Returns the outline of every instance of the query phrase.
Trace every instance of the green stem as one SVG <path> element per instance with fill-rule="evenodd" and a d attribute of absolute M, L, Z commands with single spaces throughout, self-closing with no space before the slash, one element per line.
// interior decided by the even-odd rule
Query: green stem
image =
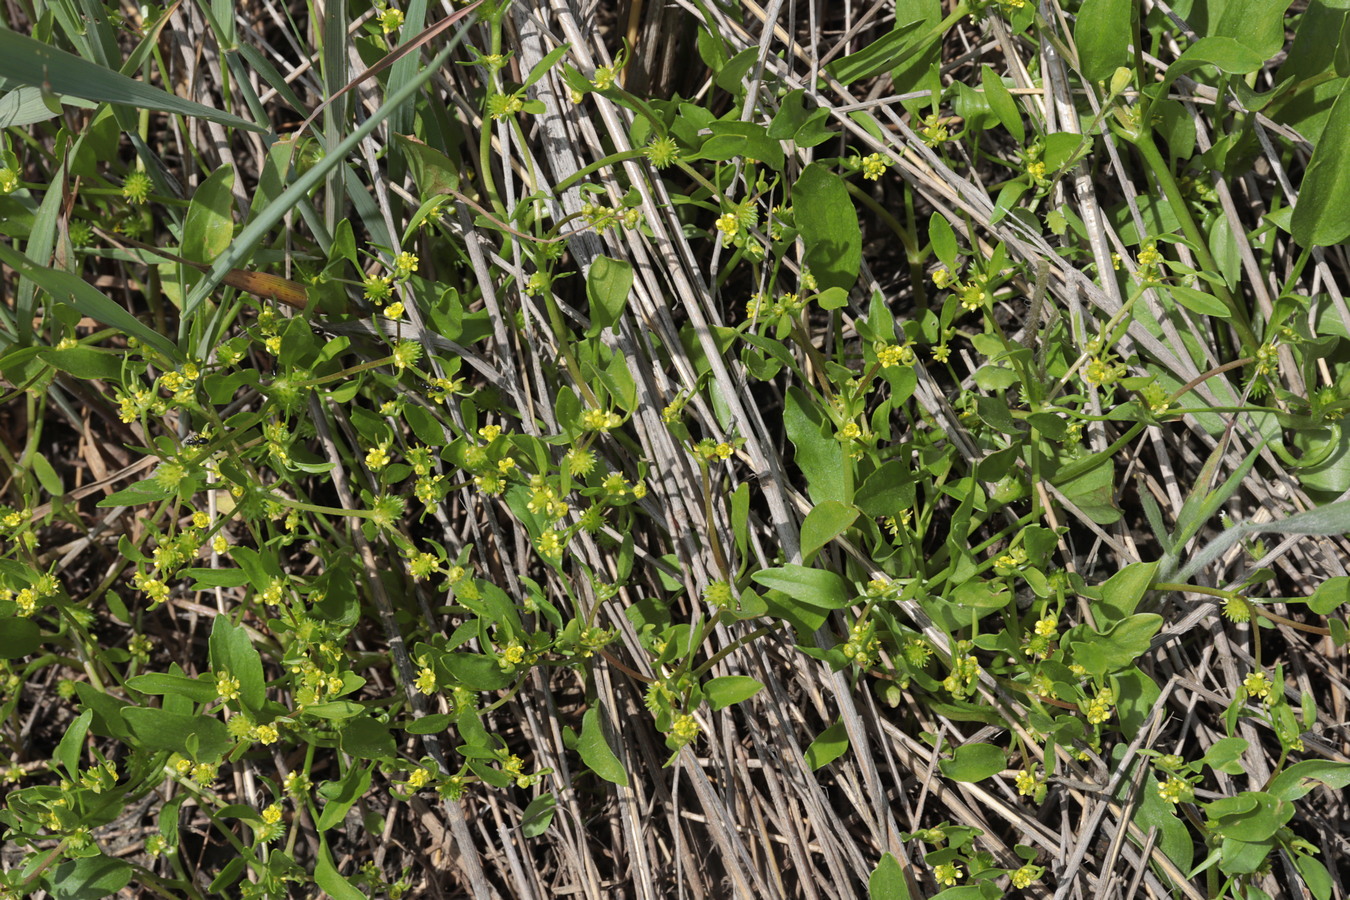
<path fill-rule="evenodd" d="M 885 224 L 893 231 L 904 246 L 908 259 L 913 260 L 919 256 L 919 249 L 912 234 L 887 210 L 866 192 L 851 182 L 845 181 L 845 185 L 851 195 L 866 206 Z"/>
<path fill-rule="evenodd" d="M 346 516 L 369 519 L 374 517 L 375 512 L 366 510 L 355 510 L 322 506 L 301 501 L 292 500 L 279 496 L 273 495 L 268 498 L 284 507 L 323 515 Z"/>
<path fill-rule="evenodd" d="M 492 172 L 492 120 L 489 115 L 488 108 L 491 97 L 501 92 L 499 75 L 497 69 L 489 68 L 487 89 L 483 106 L 483 119 L 479 137 L 479 158 L 484 196 L 491 206 L 503 220 L 509 220 L 508 215 L 500 199 Z M 492 15 L 487 17 L 490 33 L 490 56 L 498 56 L 501 52 L 502 38 L 501 19 L 500 15 Z M 508 161 L 504 159 L 503 166 L 509 165 Z M 503 146 L 503 153 L 507 153 L 507 148 Z"/>
<path fill-rule="evenodd" d="M 604 168 L 616 165 L 626 161 L 644 157 L 644 150 L 637 149 L 613 154 L 590 164 L 569 176 L 553 188 L 555 196 L 560 196 L 564 194 L 578 182 L 587 177 L 594 172 Z"/>
<path fill-rule="evenodd" d="M 1055 485 L 1062 485 L 1100 465 L 1121 450 L 1141 432 L 1147 426 L 1143 423 L 1135 423 L 1131 428 L 1104 450 L 1065 466 L 1055 473 L 1051 480 Z"/>
<path fill-rule="evenodd" d="M 691 673 L 695 678 L 700 678 L 719 662 L 742 647 L 747 646 L 762 637 L 774 633 L 776 628 L 765 626 L 740 637 L 716 653 Z"/>
<path fill-rule="evenodd" d="M 1148 131 L 1141 129 L 1138 133 L 1121 132 L 1139 151 L 1178 219 L 1202 266 L 1208 273 L 1217 274 L 1219 269 L 1209 250 L 1204 236 L 1195 222 L 1181 190 Z M 1253 351 L 1260 343 L 1250 325 L 1246 312 L 1220 280 L 1210 284 L 1215 295 L 1232 314 L 1231 324 L 1245 347 Z"/>

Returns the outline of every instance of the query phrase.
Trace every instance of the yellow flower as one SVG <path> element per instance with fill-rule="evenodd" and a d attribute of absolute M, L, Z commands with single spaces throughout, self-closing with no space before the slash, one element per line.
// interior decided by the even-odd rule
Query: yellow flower
<path fill-rule="evenodd" d="M 428 695 L 436 691 L 437 685 L 435 673 L 431 668 L 425 666 L 421 668 L 418 676 L 415 681 L 415 685 L 420 693 Z"/>
<path fill-rule="evenodd" d="M 387 451 L 386 445 L 381 445 L 371 448 L 366 455 L 365 460 L 367 467 L 373 471 L 377 471 L 388 465 L 391 459 Z"/>
<path fill-rule="evenodd" d="M 230 701 L 236 700 L 240 695 L 241 684 L 239 680 L 223 671 L 216 674 L 216 688 L 218 696 L 223 700 Z"/>

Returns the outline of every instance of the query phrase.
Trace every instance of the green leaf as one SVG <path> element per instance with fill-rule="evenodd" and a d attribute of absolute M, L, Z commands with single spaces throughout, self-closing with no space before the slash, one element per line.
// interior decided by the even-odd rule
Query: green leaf
<path fill-rule="evenodd" d="M 1096 523 L 1103 525 L 1113 524 L 1121 518 L 1121 512 L 1114 506 L 1114 467 L 1112 458 L 1107 457 L 1098 461 L 1096 465 L 1059 485 L 1065 497 Z"/>
<path fill-rule="evenodd" d="M 119 892 L 130 882 L 133 872 L 132 866 L 123 860 L 111 858 L 101 854 L 61 863 L 50 875 L 51 894 L 54 900 L 96 900 Z"/>
<path fill-rule="evenodd" d="M 41 89 L 37 87 L 23 86 L 0 95 L 0 127 L 18 127 L 48 120 L 62 113 L 61 103 L 88 109 L 93 108 L 98 104 L 73 97 L 59 97 L 56 111 L 50 107 Z"/>
<path fill-rule="evenodd" d="M 805 760 L 812 771 L 816 771 L 839 757 L 848 750 L 849 742 L 843 722 L 839 721 L 822 731 L 811 743 L 805 752 Z"/>
<path fill-rule="evenodd" d="M 1266 60 L 1262 53 L 1230 37 L 1224 36 L 1209 36 L 1195 41 L 1168 68 L 1160 88 L 1166 89 L 1176 77 L 1207 65 L 1211 65 L 1228 74 L 1246 75 L 1259 70 Z"/>
<path fill-rule="evenodd" d="M 801 527 L 801 557 L 808 562 L 817 551 L 846 531 L 858 517 L 858 510 L 834 500 L 826 500 L 815 506 L 806 516 Z"/>
<path fill-rule="evenodd" d="M 1248 842 L 1232 837 L 1221 837 L 1219 854 L 1220 860 L 1219 869 L 1227 875 L 1240 875 L 1254 873 L 1265 864 L 1273 847 L 1273 841 Z"/>
<path fill-rule="evenodd" d="M 1025 131 L 1019 108 L 1011 94 L 997 74 L 987 64 L 981 67 L 981 81 L 984 93 L 991 110 L 1011 136 L 1019 143 L 1025 139 Z"/>
<path fill-rule="evenodd" d="M 987 95 L 971 86 L 958 82 L 953 85 L 956 91 L 956 95 L 952 103 L 954 112 L 964 120 L 965 126 L 973 132 L 978 132 L 989 128 L 998 120 L 990 105 Z"/>
<path fill-rule="evenodd" d="M 827 65 L 826 72 L 846 86 L 889 70 L 898 65 L 918 49 L 922 35 L 915 32 L 923 24 L 922 20 L 900 25 L 860 51 L 837 59 Z"/>
<path fill-rule="evenodd" d="M 336 900 L 365 900 L 366 895 L 352 885 L 348 879 L 341 875 L 333 863 L 326 842 L 321 838 L 320 849 L 315 862 L 314 879 L 317 886 L 328 896 Z"/>
<path fill-rule="evenodd" d="M 1084 0 L 1078 14 L 1074 28 L 1074 41 L 1077 48 L 1081 74 L 1085 81 L 1093 84 L 1109 80 L 1117 68 L 1131 64 L 1130 50 L 1133 0 Z"/>
<path fill-rule="evenodd" d="M 985 881 L 979 884 L 961 885 L 944 889 L 938 893 L 931 896 L 931 900 L 989 900 L 997 895 L 991 894 L 992 882 Z"/>
<path fill-rule="evenodd" d="M 200 184 L 194 193 L 184 221 L 181 254 L 185 258 L 205 263 L 211 262 L 227 249 L 233 237 L 233 198 L 234 168 L 224 164 Z"/>
<path fill-rule="evenodd" d="M 554 409 L 555 418 L 565 434 L 579 430 L 579 421 L 582 410 L 580 401 L 574 389 L 568 385 L 562 385 L 555 400 Z"/>
<path fill-rule="evenodd" d="M 597 373 L 613 401 L 624 411 L 630 413 L 635 412 L 638 407 L 637 387 L 625 355 L 621 353 L 615 353 L 605 367 Z"/>
<path fill-rule="evenodd" d="M 73 781 L 79 782 L 79 764 L 83 750 L 86 736 L 89 731 L 94 714 L 92 710 L 85 710 L 70 723 L 52 755 L 53 760 L 59 761 L 66 772 L 67 777 Z"/>
<path fill-rule="evenodd" d="M 1043 159 L 1048 169 L 1052 171 L 1060 170 L 1070 164 L 1087 149 L 1088 145 L 1085 141 L 1083 136 L 1073 132 L 1055 132 L 1045 136 L 1045 147 Z"/>
<path fill-rule="evenodd" d="M 1088 636 L 1085 640 L 1071 641 L 1070 646 L 1074 661 L 1085 668 L 1090 674 L 1099 676 L 1128 665 L 1148 650 L 1152 638 L 1162 626 L 1163 618 L 1155 614 L 1137 614 L 1121 620 L 1102 632 L 1082 632 Z"/>
<path fill-rule="evenodd" d="M 1207 35 L 1230 38 L 1242 44 L 1264 60 L 1270 59 L 1280 51 L 1284 44 L 1286 30 L 1285 13 L 1290 4 L 1290 0 L 1227 0 L 1212 4 L 1209 16 Z"/>
<path fill-rule="evenodd" d="M 115 737 L 123 741 L 130 741 L 131 734 L 122 715 L 122 710 L 131 705 L 101 692 L 86 682 L 76 682 L 76 690 L 80 703 L 94 714 L 91 729 L 95 734 L 106 737 Z"/>
<path fill-rule="evenodd" d="M 754 65 L 759 52 L 758 47 L 751 46 L 741 51 L 724 63 L 715 76 L 716 85 L 733 96 L 742 96 L 744 89 L 741 81 Z"/>
<path fill-rule="evenodd" d="M 316 827 L 321 832 L 326 831 L 342 823 L 351 808 L 368 790 L 372 777 L 372 766 L 359 764 L 350 766 L 339 781 L 324 782 L 315 792 L 326 801 L 318 819 Z"/>
<path fill-rule="evenodd" d="M 976 415 L 982 422 L 1000 433 L 1015 436 L 1024 435 L 1029 429 L 1026 422 L 1013 418 L 1007 399 L 985 396 L 976 396 Z M 1010 370 L 1004 370 L 1000 367 L 985 365 L 978 372 L 985 373 L 992 369 L 994 372 L 1005 371 L 1014 378 L 1006 386 L 1016 383 L 1017 375 Z M 990 383 L 986 379 L 985 384 Z"/>
<path fill-rule="evenodd" d="M 823 416 L 807 394 L 794 386 L 789 389 L 786 397 L 784 423 L 788 437 L 795 449 L 793 460 L 806 478 L 809 496 L 816 504 L 830 499 L 846 504 L 850 498 L 845 497 L 845 483 L 843 467 L 847 464 L 840 443 L 831 436 L 824 433 L 825 426 Z"/>
<path fill-rule="evenodd" d="M 624 786 L 629 784 L 628 776 L 623 766 L 606 739 L 602 717 L 604 708 L 597 703 L 584 713 L 581 733 L 578 740 L 577 749 L 583 761 L 598 776 L 608 782 Z"/>
<path fill-rule="evenodd" d="M 1116 700 L 1116 710 L 1122 733 L 1131 740 L 1149 720 L 1149 715 L 1161 692 L 1156 682 L 1136 666 L 1132 666 L 1124 670 L 1115 673 L 1110 677 Z"/>
<path fill-rule="evenodd" d="M 397 747 L 388 727 L 369 716 L 361 716 L 347 722 L 340 732 L 340 740 L 343 751 L 357 758 L 376 760 L 391 760 L 397 757 Z"/>
<path fill-rule="evenodd" d="M 781 567 L 763 569 L 752 574 L 751 579 L 766 587 L 778 590 L 792 598 L 806 604 L 828 610 L 844 608 L 852 604 L 856 598 L 847 592 L 845 583 L 839 575 L 829 571 L 791 564 Z"/>
<path fill-rule="evenodd" d="M 19 659 L 36 651 L 42 644 L 41 632 L 38 624 L 30 619 L 16 616 L 0 618 L 0 659 Z"/>
<path fill-rule="evenodd" d="M 551 823 L 557 808 L 557 800 L 555 795 L 550 792 L 534 798 L 522 813 L 520 826 L 523 835 L 527 838 L 537 837 L 545 832 Z"/>
<path fill-rule="evenodd" d="M 1158 846 L 1167 858 L 1183 871 L 1189 871 L 1193 860 L 1194 844 L 1190 831 L 1180 818 L 1174 806 L 1166 801 L 1158 794 L 1159 782 L 1151 775 L 1146 777 L 1142 788 L 1139 792 L 1139 805 L 1134 815 L 1134 823 L 1143 834 L 1155 827 L 1159 831 Z"/>
<path fill-rule="evenodd" d="M 808 148 L 819 144 L 835 136 L 836 132 L 829 127 L 829 110 L 819 106 L 801 89 L 795 89 L 781 99 L 779 108 L 767 130 L 767 136 L 775 140 L 790 140 L 801 148 Z"/>
<path fill-rule="evenodd" d="M 1339 791 L 1350 785 L 1350 763 L 1326 760 L 1308 760 L 1291 765 L 1272 780 L 1268 787 L 1268 793 L 1285 800 L 1297 800 L 1309 793 L 1319 781 L 1331 789 Z"/>
<path fill-rule="evenodd" d="M 69 373 L 82 380 L 99 380 L 116 383 L 121 381 L 123 354 L 84 346 L 78 346 L 61 349 L 43 349 L 39 351 L 39 358 L 58 370 Z"/>
<path fill-rule="evenodd" d="M 543 57 L 533 66 L 522 85 L 524 87 L 530 87 L 547 74 L 559 60 L 571 50 L 571 44 L 561 44 Z"/>
<path fill-rule="evenodd" d="M 1013 599 L 1013 595 L 1002 582 L 972 578 L 959 584 L 950 594 L 950 601 L 965 608 L 984 610 L 993 610 L 1005 608 Z"/>
<path fill-rule="evenodd" d="M 918 22 L 914 48 L 889 72 L 892 91 L 897 94 L 921 93 L 921 96 L 900 101 L 916 117 L 925 107 L 936 111 L 943 88 L 940 62 L 945 36 L 958 18 L 944 19 L 944 9 L 941 0 L 896 0 L 894 5 L 895 27 L 900 29 L 901 23 Z M 850 113 L 850 117 L 859 122 L 863 116 L 872 119 L 865 111 Z M 880 137 L 880 129 L 873 131 L 869 128 L 874 137 Z"/>
<path fill-rule="evenodd" d="M 1231 311 L 1216 297 L 1209 293 L 1180 285 L 1172 285 L 1165 289 L 1175 301 L 1184 307 L 1199 314 L 1223 318 L 1231 317 Z"/>
<path fill-rule="evenodd" d="M 1296 853 L 1292 855 L 1294 864 L 1306 887 L 1315 900 L 1328 900 L 1332 897 L 1334 883 L 1326 867 L 1318 860 L 1312 856 Z"/>
<path fill-rule="evenodd" d="M 1340 607 L 1350 603 L 1350 577 L 1344 576 L 1336 576 L 1326 580 L 1316 588 L 1312 595 L 1307 598 L 1307 604 L 1310 611 L 1323 616 L 1329 615 Z"/>
<path fill-rule="evenodd" d="M 190 568 L 179 573 L 184 577 L 194 579 L 192 589 L 199 590 L 215 587 L 241 587 L 250 583 L 247 573 L 240 569 L 224 569 Z"/>
<path fill-rule="evenodd" d="M 126 683 L 129 688 L 149 695 L 173 695 L 185 697 L 196 703 L 206 703 L 216 699 L 218 695 L 216 686 L 213 680 L 196 678 L 184 675 L 161 673 L 148 673 L 128 679 Z"/>
<path fill-rule="evenodd" d="M 933 252 L 949 271 L 956 273 L 958 248 L 955 233 L 945 216 L 938 212 L 934 212 L 930 216 L 928 228 L 928 235 Z"/>
<path fill-rule="evenodd" d="M 1232 797 L 1227 797 L 1202 805 L 1207 817 L 1214 822 L 1214 830 L 1222 836 L 1247 843 L 1263 842 L 1270 839 L 1295 813 L 1295 804 L 1264 792 L 1244 791 Z"/>
<path fill-rule="evenodd" d="M 462 650 L 444 654 L 441 658 L 441 663 L 451 674 L 456 681 L 473 690 L 484 691 L 493 691 L 502 689 L 510 684 L 514 676 L 503 669 L 493 657 Z"/>
<path fill-rule="evenodd" d="M 724 119 L 712 122 L 708 127 L 712 134 L 703 143 L 697 152 L 689 155 L 688 160 L 702 159 L 716 161 L 723 161 L 747 157 L 758 160 L 774 171 L 781 171 L 784 165 L 783 151 L 780 143 L 768 137 L 766 127 L 758 123 Z"/>
<path fill-rule="evenodd" d="M 305 707 L 304 712 L 307 716 L 339 722 L 355 718 L 365 712 L 365 707 L 353 701 L 343 700 L 333 700 Z"/>
<path fill-rule="evenodd" d="M 591 325 L 587 336 L 595 336 L 605 328 L 614 326 L 622 315 L 629 298 L 634 278 L 633 269 L 630 263 L 600 256 L 592 264 L 587 274 L 586 288 L 590 307 Z"/>
<path fill-rule="evenodd" d="M 218 760 L 230 746 L 231 740 L 224 723 L 214 717 L 171 712 L 161 708 L 129 707 L 122 710 L 122 716 L 134 738 L 133 742 L 148 750 L 187 753 L 189 738 L 195 738 L 198 761 Z"/>
<path fill-rule="evenodd" d="M 868 900 L 912 900 L 903 871 L 896 857 L 889 852 L 884 854 L 868 878 Z"/>
<path fill-rule="evenodd" d="M 452 194 L 459 189 L 459 166 L 444 153 L 428 145 L 415 137 L 404 135 L 394 135 L 395 142 L 399 145 L 408 161 L 411 175 L 421 200 L 426 201 L 438 196 Z"/>
<path fill-rule="evenodd" d="M 1159 562 L 1155 561 L 1129 564 L 1109 578 L 1101 587 L 1101 608 L 1109 613 L 1111 620 L 1122 619 L 1133 614 L 1139 602 L 1147 592 L 1158 570 Z"/>
<path fill-rule="evenodd" d="M 227 862 L 208 886 L 208 890 L 213 894 L 227 895 L 228 889 L 238 881 L 242 875 L 245 868 L 243 857 L 236 856 Z"/>
<path fill-rule="evenodd" d="M 710 706 L 714 710 L 719 710 L 743 701 L 753 696 L 764 687 L 757 679 L 746 676 L 725 676 L 709 680 L 703 687 Z"/>
<path fill-rule="evenodd" d="M 1332 106 L 1326 125 L 1309 162 L 1300 187 L 1298 201 L 1294 208 L 1291 223 L 1293 237 L 1302 247 L 1327 246 L 1339 243 L 1350 237 L 1350 79 L 1343 83 Z"/>
<path fill-rule="evenodd" d="M 428 715 L 409 721 L 404 725 L 404 729 L 407 733 L 420 735 L 435 734 L 447 731 L 452 721 L 452 717 L 445 713 L 437 713 Z"/>
<path fill-rule="evenodd" d="M 243 626 L 233 624 L 224 616 L 216 616 L 209 642 L 210 657 L 212 670 L 217 674 L 227 673 L 240 682 L 240 702 L 250 710 L 260 710 L 265 700 L 265 679 L 261 657 Z"/>
<path fill-rule="evenodd" d="M 806 248 L 805 261 L 822 290 L 836 286 L 850 291 L 857 280 L 860 269 L 862 239 L 857 213 L 844 181 L 823 163 L 811 163 L 802 173 L 795 184 L 792 193 L 795 220 Z"/>
<path fill-rule="evenodd" d="M 1007 764 L 1006 753 L 995 745 L 984 743 L 973 743 L 954 748 L 952 760 L 939 760 L 938 765 L 945 776 L 957 782 L 974 783 L 985 779 L 1003 770 Z"/>
<path fill-rule="evenodd" d="M 166 487 L 157 479 L 152 476 L 104 498 L 95 505 L 102 507 L 131 507 L 155 503 L 174 496 L 174 491 Z"/>
<path fill-rule="evenodd" d="M 0 28 L 0 76 L 13 82 L 58 94 L 205 119 L 230 127 L 262 133 L 268 132 L 269 128 L 179 97 L 162 89 L 134 80 L 115 71 L 5 28 Z"/>
<path fill-rule="evenodd" d="M 1235 737 L 1228 737 L 1219 740 L 1209 747 L 1205 755 L 1200 762 L 1219 772 L 1231 775 L 1240 775 L 1246 770 L 1240 759 L 1246 752 L 1250 745 L 1246 739 Z"/>
<path fill-rule="evenodd" d="M 913 507 L 916 499 L 916 486 L 912 469 L 906 464 L 898 460 L 890 460 L 866 477 L 856 494 L 856 506 L 866 515 L 873 517 L 896 516 Z"/>
<path fill-rule="evenodd" d="M 48 292 L 56 303 L 71 306 L 82 314 L 137 338 L 175 360 L 181 358 L 176 345 L 141 321 L 81 278 L 68 272 L 38 266 L 6 244 L 0 242 L 0 261 L 14 269 L 22 276 Z M 6 34 L 5 29 L 0 29 L 0 35 Z"/>

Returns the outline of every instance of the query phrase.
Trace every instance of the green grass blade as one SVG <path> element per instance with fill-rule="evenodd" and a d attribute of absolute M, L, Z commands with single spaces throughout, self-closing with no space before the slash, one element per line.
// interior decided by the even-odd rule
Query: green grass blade
<path fill-rule="evenodd" d="M 0 76 L 37 88 L 45 85 L 53 92 L 95 101 L 106 102 L 211 120 L 223 125 L 258 132 L 266 132 L 268 128 L 134 80 L 109 69 L 9 30 L 0 28 Z"/>

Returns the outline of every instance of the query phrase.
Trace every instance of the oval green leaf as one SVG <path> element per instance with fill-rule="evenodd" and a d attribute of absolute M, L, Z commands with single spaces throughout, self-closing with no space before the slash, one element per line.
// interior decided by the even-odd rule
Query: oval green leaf
<path fill-rule="evenodd" d="M 711 709 L 718 710 L 743 701 L 753 696 L 763 688 L 762 684 L 755 679 L 747 676 L 727 676 L 712 679 L 703 686 Z"/>
<path fill-rule="evenodd" d="M 939 767 L 945 776 L 957 782 L 974 783 L 985 779 L 1003 770 L 1007 764 L 1006 755 L 1002 749 L 991 744 L 983 743 L 975 743 L 958 747 L 954 750 L 952 760 L 939 760 Z"/>
<path fill-rule="evenodd" d="M 182 247 L 182 255 L 189 259 L 210 263 L 227 249 L 233 237 L 232 198 L 231 192 L 234 184 L 234 169 L 224 164 L 199 185 L 192 198 L 184 221 Z"/>
<path fill-rule="evenodd" d="M 805 759 L 812 771 L 816 771 L 839 757 L 848 750 L 849 742 L 844 724 L 840 721 L 828 727 L 813 740 L 805 752 Z"/>
<path fill-rule="evenodd" d="M 1084 0 L 1078 14 L 1074 28 L 1074 40 L 1077 48 L 1081 74 L 1086 81 L 1094 83 L 1110 79 L 1116 68 L 1130 63 L 1131 17 L 1133 0 Z"/>
<path fill-rule="evenodd" d="M 590 309 L 591 323 L 590 334 L 597 334 L 605 328 L 614 326 L 621 316 L 628 301 L 634 278 L 633 269 L 630 263 L 601 256 L 592 263 L 587 275 L 586 286 Z"/>
<path fill-rule="evenodd" d="M 810 511 L 803 522 L 801 530 L 801 550 L 802 558 L 809 561 L 817 551 L 844 532 L 859 516 L 858 510 L 835 500 L 825 500 Z"/>
<path fill-rule="evenodd" d="M 800 602 L 823 609 L 839 609 L 849 606 L 855 598 L 846 591 L 845 583 L 841 577 L 833 572 L 790 564 L 785 566 L 760 570 L 752 575 L 752 580 L 766 587 L 775 589 Z"/>
<path fill-rule="evenodd" d="M 0 620 L 0 659 L 17 659 L 28 655 L 36 651 L 42 644 L 40 628 L 35 621 L 20 617 L 8 617 Z"/>
<path fill-rule="evenodd" d="M 806 247 L 805 261 L 822 290 L 834 287 L 850 290 L 856 283 L 860 269 L 862 239 L 857 213 L 844 181 L 828 167 L 820 163 L 811 163 L 794 184 L 792 196 L 795 217 L 801 237 Z"/>
<path fill-rule="evenodd" d="M 629 784 L 628 778 L 623 766 L 605 738 L 601 717 L 601 708 L 593 705 L 583 716 L 582 730 L 577 743 L 577 749 L 583 761 L 598 776 L 608 782 L 624 786 Z"/>
<path fill-rule="evenodd" d="M 343 751 L 355 757 L 365 759 L 394 759 L 398 753 L 396 745 L 388 727 L 368 716 L 363 716 L 352 720 L 345 725 L 340 733 L 340 740 Z"/>

